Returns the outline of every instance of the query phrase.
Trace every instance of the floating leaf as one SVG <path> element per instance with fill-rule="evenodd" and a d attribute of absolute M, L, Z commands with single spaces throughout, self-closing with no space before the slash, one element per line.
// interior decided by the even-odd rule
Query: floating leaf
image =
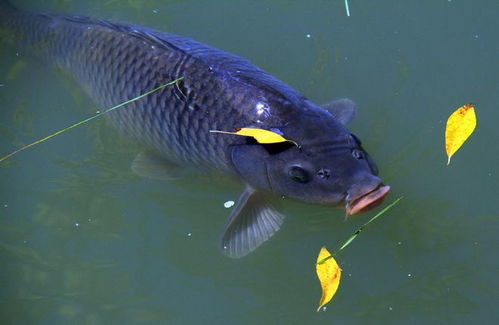
<path fill-rule="evenodd" d="M 336 292 L 338 288 L 340 282 L 341 274 L 341 270 L 335 260 L 331 255 L 329 251 L 323 246 L 317 258 L 316 270 L 322 289 L 322 296 L 317 311 L 319 312 L 321 308 L 331 300 Z M 324 262 L 320 263 L 319 262 L 327 258 Z"/>
<path fill-rule="evenodd" d="M 446 148 L 446 152 L 448 157 L 448 161 L 447 165 L 449 165 L 452 156 L 462 145 L 473 132 L 476 126 L 476 118 L 473 104 L 467 104 L 457 109 L 454 113 L 453 112 L 450 116 L 447 121 L 445 135 Z"/>
<path fill-rule="evenodd" d="M 210 130 L 211 133 L 217 133 L 228 134 L 253 137 L 258 143 L 264 144 L 268 144 L 286 142 L 291 142 L 297 145 L 294 141 L 286 139 L 281 135 L 275 132 L 263 129 L 255 128 L 238 128 L 233 132 L 224 131 L 216 130 Z"/>
<path fill-rule="evenodd" d="M 320 281 L 322 289 L 322 295 L 319 308 L 316 310 L 318 311 L 332 299 L 339 285 L 341 274 L 341 270 L 338 265 L 333 256 L 337 254 L 351 243 L 361 232 L 365 227 L 382 215 L 400 201 L 404 197 L 399 197 L 394 201 L 379 212 L 350 236 L 340 247 L 331 253 L 323 246 L 316 261 L 316 271 Z"/>

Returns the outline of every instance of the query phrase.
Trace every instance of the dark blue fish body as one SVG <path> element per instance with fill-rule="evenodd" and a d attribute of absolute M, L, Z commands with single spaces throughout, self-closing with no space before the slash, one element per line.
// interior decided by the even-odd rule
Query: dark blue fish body
<path fill-rule="evenodd" d="M 185 78 L 177 85 L 151 95 L 112 114 L 112 118 L 121 130 L 147 142 L 175 162 L 201 165 L 231 171 L 230 163 L 227 159 L 227 146 L 246 141 L 237 137 L 210 134 L 208 130 L 224 130 L 233 131 L 234 127 L 259 127 L 264 129 L 282 127 L 282 121 L 289 119 L 287 110 L 307 106 L 306 100 L 285 84 L 243 59 L 186 38 L 132 25 L 75 16 L 61 16 L 20 12 L 4 20 L 4 24 L 8 26 L 33 49 L 61 68 L 70 72 L 102 108 L 110 107 L 179 77 Z M 262 113 L 256 112 L 260 102 Z M 312 106 L 320 114 L 324 112 Z M 270 106 L 270 102 L 281 104 Z M 281 110 L 288 116 L 282 116 Z"/>
<path fill-rule="evenodd" d="M 146 143 L 159 152 L 162 158 L 170 164 L 195 166 L 236 174 L 249 185 L 231 216 L 222 244 L 230 256 L 241 256 L 253 250 L 278 229 L 283 216 L 274 210 L 261 193 L 273 193 L 315 203 L 328 204 L 349 203 L 364 198 L 363 207 L 381 199 L 388 190 L 382 187 L 373 164 L 355 136 L 350 134 L 341 119 L 338 108 L 354 106 L 350 102 L 342 101 L 329 111 L 314 104 L 287 85 L 244 59 L 180 36 L 133 25 L 83 17 L 33 13 L 16 9 L 4 0 L 0 0 L 0 27 L 2 35 L 19 40 L 25 49 L 70 72 L 100 107 L 106 108 L 135 97 L 169 81 L 182 77 L 181 81 L 115 111 L 110 116 L 116 126 L 124 132 Z M 243 126 L 276 131 L 297 143 L 298 147 L 291 144 L 261 145 L 244 137 L 211 133 L 210 130 L 232 131 Z"/>

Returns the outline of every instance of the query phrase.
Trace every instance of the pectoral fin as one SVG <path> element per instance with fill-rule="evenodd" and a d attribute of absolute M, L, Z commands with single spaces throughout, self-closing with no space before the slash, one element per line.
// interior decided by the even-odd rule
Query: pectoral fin
<path fill-rule="evenodd" d="M 355 103 L 351 100 L 347 98 L 343 98 L 321 106 L 328 111 L 334 116 L 343 124 L 345 125 L 351 122 L 355 117 L 357 113 L 357 108 Z"/>
<path fill-rule="evenodd" d="M 277 211 L 266 198 L 264 193 L 256 191 L 248 186 L 240 197 L 239 201 L 230 216 L 221 240 L 221 248 L 224 253 L 232 258 L 238 258 L 243 257 L 257 248 L 277 232 L 280 228 L 285 216 Z"/>
<path fill-rule="evenodd" d="M 134 160 L 131 165 L 131 169 L 138 175 L 144 177 L 153 179 L 166 180 L 178 179 L 181 175 L 181 168 L 177 165 L 171 162 L 167 159 L 163 157 L 158 153 L 153 151 L 145 151 L 138 154 Z"/>

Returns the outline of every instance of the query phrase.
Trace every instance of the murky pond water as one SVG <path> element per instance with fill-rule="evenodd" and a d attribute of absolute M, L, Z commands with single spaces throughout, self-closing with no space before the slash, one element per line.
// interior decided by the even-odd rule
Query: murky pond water
<path fill-rule="evenodd" d="M 340 97 L 350 97 L 359 104 L 360 114 L 351 126 L 378 164 L 383 179 L 393 187 L 388 202 L 403 194 L 404 200 L 369 227 L 337 259 L 344 271 L 340 289 L 325 312 L 314 312 L 321 294 L 313 264 L 321 246 L 336 247 L 376 211 L 344 219 L 344 211 L 286 200 L 283 208 L 288 217 L 281 231 L 261 248 L 243 259 L 231 260 L 218 251 L 219 236 L 229 212 L 223 202 L 237 199 L 243 186 L 235 182 L 188 175 L 170 183 L 138 178 L 128 167 L 142 147 L 119 134 L 103 118 L 17 155 L 0 166 L 0 318 L 2 324 L 304 324 L 334 323 L 349 324 L 492 324 L 498 317 L 498 200 L 499 152 L 496 147 L 499 94 L 499 1 L 350 1 L 351 16 L 347 18 L 343 1 L 235 1 L 231 0 L 77 1 L 18 1 L 13 1 L 22 8 L 75 13 L 130 22 L 184 35 L 250 59 L 319 104 Z M 0 155 L 86 117 L 98 109 L 70 77 L 14 48 L 2 46 L 0 50 Z M 475 102 L 479 127 L 447 167 L 442 137 L 446 119 L 453 110 L 468 102 Z"/>

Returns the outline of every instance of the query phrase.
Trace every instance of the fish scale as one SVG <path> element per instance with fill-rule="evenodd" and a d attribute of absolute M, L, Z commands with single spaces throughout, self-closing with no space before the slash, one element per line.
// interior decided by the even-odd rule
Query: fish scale
<path fill-rule="evenodd" d="M 205 61 L 221 58 L 220 63 L 238 61 L 236 57 L 182 37 L 129 25 L 77 16 L 56 16 L 48 14 L 34 14 L 19 11 L 17 15 L 9 18 L 4 26 L 13 31 L 30 46 L 25 46 L 27 50 L 36 50 L 51 62 L 71 72 L 76 79 L 102 108 L 113 106 L 181 76 L 185 78 L 182 82 L 183 91 L 178 87 L 173 86 L 152 94 L 109 115 L 117 127 L 124 132 L 150 144 L 173 160 L 220 169 L 229 169 L 224 150 L 231 143 L 241 143 L 240 139 L 210 134 L 208 130 L 218 128 L 227 129 L 252 123 L 232 105 L 226 105 L 234 97 L 223 86 L 226 76 Z M 188 54 L 178 47 L 183 46 L 191 50 Z"/>
<path fill-rule="evenodd" d="M 183 76 L 184 80 L 177 84 L 152 94 L 111 113 L 110 118 L 121 131 L 153 146 L 170 159 L 178 163 L 187 163 L 232 172 L 231 165 L 227 158 L 229 146 L 246 142 L 239 137 L 215 135 L 208 132 L 213 129 L 231 131 L 238 127 L 257 127 L 267 129 L 286 125 L 310 106 L 301 95 L 269 74 L 251 64 L 246 60 L 183 37 L 132 25 L 78 16 L 59 16 L 48 14 L 35 14 L 24 11 L 14 10 L 9 13 L 4 11 L 0 26 L 24 41 L 26 52 L 33 51 L 66 70 L 70 71 L 91 97 L 103 108 L 110 107 L 139 95 L 171 80 Z M 266 102 L 272 98 L 274 102 L 273 113 L 264 117 L 256 115 L 255 106 L 259 100 Z M 321 115 L 325 113 L 313 111 Z"/>

